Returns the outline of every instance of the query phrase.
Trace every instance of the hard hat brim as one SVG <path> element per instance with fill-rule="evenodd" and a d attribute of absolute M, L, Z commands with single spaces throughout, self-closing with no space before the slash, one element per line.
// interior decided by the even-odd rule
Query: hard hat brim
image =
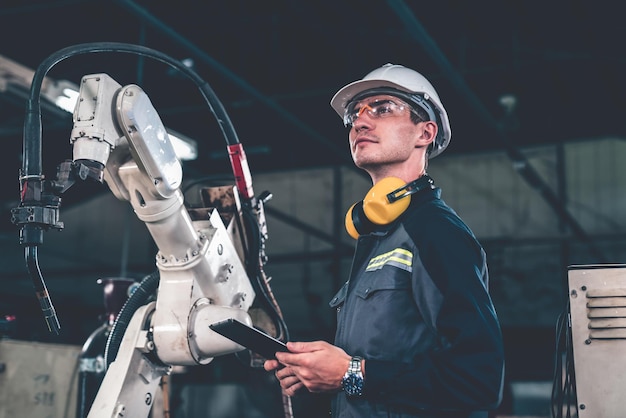
<path fill-rule="evenodd" d="M 331 106 L 342 119 L 346 107 L 353 98 L 361 93 L 371 89 L 386 87 L 392 88 L 409 93 L 411 93 L 411 91 L 401 85 L 385 80 L 359 80 L 349 84 L 340 89 L 333 97 L 330 102 Z"/>

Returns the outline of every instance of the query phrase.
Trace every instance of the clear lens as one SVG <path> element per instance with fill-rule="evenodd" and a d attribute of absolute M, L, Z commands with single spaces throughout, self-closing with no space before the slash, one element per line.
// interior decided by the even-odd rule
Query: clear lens
<path fill-rule="evenodd" d="M 345 126 L 352 126 L 355 121 L 365 112 L 372 118 L 376 119 L 397 116 L 403 113 L 406 109 L 410 109 L 410 106 L 406 104 L 400 104 L 388 99 L 378 99 L 366 104 L 359 102 L 349 104 L 344 115 L 344 122 Z"/>

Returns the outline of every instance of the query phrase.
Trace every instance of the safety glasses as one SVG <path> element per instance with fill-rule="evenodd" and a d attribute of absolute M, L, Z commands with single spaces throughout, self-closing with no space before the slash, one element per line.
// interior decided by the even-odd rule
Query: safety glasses
<path fill-rule="evenodd" d="M 343 119 L 345 127 L 351 127 L 354 123 L 363 113 L 367 112 L 368 116 L 375 119 L 395 117 L 400 115 L 407 110 L 412 111 L 411 106 L 405 103 L 396 101 L 389 99 L 376 99 L 366 104 L 359 102 L 351 103 L 346 108 Z"/>

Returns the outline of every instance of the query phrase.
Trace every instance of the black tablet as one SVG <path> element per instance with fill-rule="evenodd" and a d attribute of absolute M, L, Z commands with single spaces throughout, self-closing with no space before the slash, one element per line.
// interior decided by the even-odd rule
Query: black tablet
<path fill-rule="evenodd" d="M 257 329 L 249 326 L 234 318 L 230 318 L 210 325 L 208 326 L 216 332 L 262 356 L 267 359 L 275 359 L 275 353 L 279 351 L 289 351 L 284 343 Z"/>

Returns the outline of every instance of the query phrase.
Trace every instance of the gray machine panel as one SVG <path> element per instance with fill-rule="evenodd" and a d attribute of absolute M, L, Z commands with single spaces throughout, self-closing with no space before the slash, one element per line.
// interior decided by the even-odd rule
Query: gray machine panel
<path fill-rule="evenodd" d="M 572 333 L 572 345 L 574 361 L 578 414 L 579 418 L 626 418 L 626 405 L 624 401 L 626 393 L 626 265 L 598 265 L 572 266 L 568 271 L 570 310 Z"/>

